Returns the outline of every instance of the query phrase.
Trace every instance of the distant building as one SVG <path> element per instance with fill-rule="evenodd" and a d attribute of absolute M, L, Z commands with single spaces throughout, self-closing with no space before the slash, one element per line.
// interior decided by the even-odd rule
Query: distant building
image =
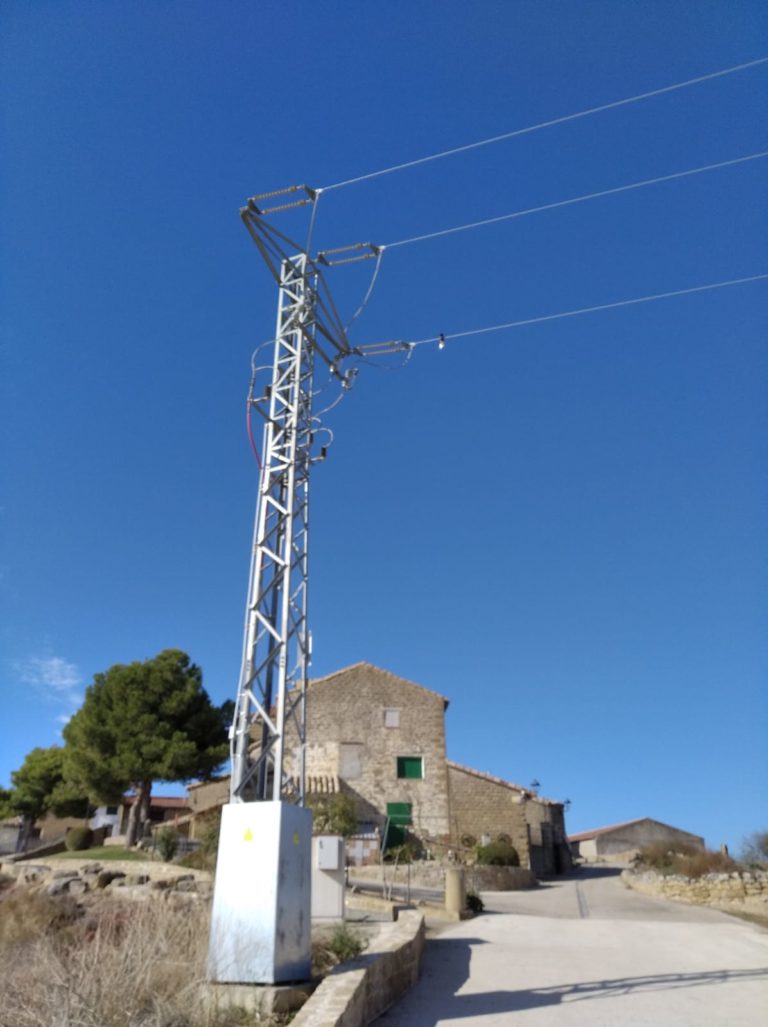
<path fill-rule="evenodd" d="M 437 856 L 474 849 L 476 844 L 503 838 L 516 846 L 522 863 L 540 874 L 556 873 L 570 867 L 561 803 L 543 799 L 528 789 L 446 760 L 445 716 L 448 700 L 438 693 L 368 663 L 362 662 L 310 682 L 307 693 L 306 789 L 309 797 L 345 793 L 354 799 L 360 830 L 346 848 L 350 863 L 378 861 L 380 849 L 408 842 Z M 197 816 L 228 801 L 229 778 L 190 787 L 189 804 Z M 294 727 L 288 724 L 286 771 L 298 777 L 298 742 Z"/>
<path fill-rule="evenodd" d="M 573 856 L 590 861 L 605 858 L 619 858 L 629 856 L 638 850 L 649 845 L 660 844 L 668 845 L 672 851 L 677 846 L 704 850 L 704 838 L 649 818 L 642 818 L 568 836 Z"/>

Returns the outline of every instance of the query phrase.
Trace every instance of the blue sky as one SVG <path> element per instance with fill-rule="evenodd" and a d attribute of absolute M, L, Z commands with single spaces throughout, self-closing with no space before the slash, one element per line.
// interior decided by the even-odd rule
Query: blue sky
<path fill-rule="evenodd" d="M 759 2 L 272 3 L 8 2 L 0 12 L 2 115 L 0 315 L 3 408 L 1 785 L 32 746 L 52 744 L 95 672 L 175 646 L 190 652 L 216 702 L 235 695 L 257 470 L 243 430 L 251 351 L 273 333 L 277 292 L 237 215 L 251 194 L 300 182 L 318 186 L 768 56 L 768 9 Z M 766 747 L 765 332 L 768 284 L 764 281 L 630 307 L 420 348 L 400 373 L 367 368 L 329 420 L 336 442 L 313 478 L 311 612 L 316 676 L 364 658 L 449 696 L 448 748 L 455 760 L 571 800 L 571 831 L 647 815 L 732 845 L 765 822 Z M 356 343 L 431 336 L 767 272 L 764 160 L 755 161 L 384 253 L 378 287 L 352 334 Z M 768 64 L 668 94 L 325 194 L 318 208 L 317 244 L 324 247 L 369 240 L 383 243 L 768 149 L 764 117 Z M 367 267 L 333 272 L 332 287 L 342 309 L 351 313 L 367 285 Z"/>

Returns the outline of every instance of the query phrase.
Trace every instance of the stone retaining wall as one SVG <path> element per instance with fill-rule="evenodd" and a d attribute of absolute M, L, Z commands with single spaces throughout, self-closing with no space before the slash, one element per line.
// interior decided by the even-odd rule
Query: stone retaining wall
<path fill-rule="evenodd" d="M 355 960 L 337 967 L 324 980 L 292 1021 L 292 1027 L 364 1027 L 382 1014 L 417 982 L 424 943 L 424 918 L 419 912 L 406 911 L 400 913 L 398 921 L 384 929 L 368 950 Z"/>
<path fill-rule="evenodd" d="M 626 869 L 622 874 L 622 880 L 631 888 L 649 896 L 659 897 L 690 904 L 710 905 L 728 911 L 742 911 L 768 915 L 768 872 L 756 872 L 741 871 L 705 875 L 699 878 L 689 878 L 676 875 L 664 875 L 651 871 L 641 872 Z"/>
<path fill-rule="evenodd" d="M 395 866 L 386 864 L 382 866 L 349 868 L 350 882 L 382 882 L 404 888 L 410 884 L 410 888 L 444 889 L 446 866 L 437 862 L 425 861 L 406 865 Z M 467 889 L 477 891 L 515 891 L 534 887 L 538 884 L 532 871 L 520 867 L 478 866 L 465 866 L 465 880 Z"/>

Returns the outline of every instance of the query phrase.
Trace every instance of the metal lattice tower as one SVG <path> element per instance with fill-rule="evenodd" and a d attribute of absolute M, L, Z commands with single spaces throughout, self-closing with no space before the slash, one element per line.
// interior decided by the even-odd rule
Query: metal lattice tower
<path fill-rule="evenodd" d="M 266 209 L 257 206 L 266 196 L 253 197 L 240 215 L 280 289 L 271 382 L 260 397 L 250 395 L 249 404 L 264 417 L 263 454 L 253 540 L 246 613 L 242 665 L 231 738 L 232 769 L 230 802 L 269 800 L 303 801 L 306 736 L 305 696 L 310 658 L 310 639 L 307 616 L 310 466 L 325 454 L 312 455 L 319 424 L 313 414 L 315 363 L 319 357 L 342 389 L 348 387 L 351 373 L 340 370 L 341 361 L 353 354 L 319 265 L 329 266 L 379 256 L 378 248 L 364 243 L 314 257 L 264 220 L 264 215 L 293 206 L 316 203 L 316 194 L 307 187 L 291 187 L 268 196 L 303 191 L 302 198 Z M 286 773 L 286 732 L 292 728 L 291 745 L 298 743 L 298 775 Z"/>

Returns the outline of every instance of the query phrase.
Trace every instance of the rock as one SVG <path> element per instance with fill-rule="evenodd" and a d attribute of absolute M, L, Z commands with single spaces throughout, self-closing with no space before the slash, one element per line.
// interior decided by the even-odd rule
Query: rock
<path fill-rule="evenodd" d="M 139 886 L 147 884 L 150 880 L 149 875 L 137 873 L 138 874 L 129 874 L 125 876 L 125 886 Z"/>
<path fill-rule="evenodd" d="M 81 878 L 76 878 L 68 881 L 67 893 L 71 895 L 82 895 L 90 890 L 87 882 Z"/>
<path fill-rule="evenodd" d="M 191 875 L 178 878 L 175 882 L 173 890 L 176 892 L 183 892 L 192 893 L 198 891 L 197 885 L 193 877 Z"/>
<path fill-rule="evenodd" d="M 80 867 L 80 871 L 81 875 L 86 876 L 97 875 L 102 871 L 102 867 L 100 863 L 93 861 Z"/>
<path fill-rule="evenodd" d="M 152 881 L 150 886 L 152 890 L 159 891 L 166 891 L 173 887 L 173 879 L 160 879 Z"/>
<path fill-rule="evenodd" d="M 105 871 L 101 871 L 98 875 L 96 886 L 99 889 L 105 889 L 114 882 L 118 881 L 126 876 L 122 871 L 107 870 Z"/>
<path fill-rule="evenodd" d="M 66 879 L 77 878 L 79 875 L 77 870 L 58 870 L 53 873 L 52 880 L 62 880 Z"/>
<path fill-rule="evenodd" d="M 68 892 L 73 881 L 80 879 L 68 877 L 54 880 L 51 881 L 45 890 L 48 894 L 52 896 L 64 894 Z"/>

